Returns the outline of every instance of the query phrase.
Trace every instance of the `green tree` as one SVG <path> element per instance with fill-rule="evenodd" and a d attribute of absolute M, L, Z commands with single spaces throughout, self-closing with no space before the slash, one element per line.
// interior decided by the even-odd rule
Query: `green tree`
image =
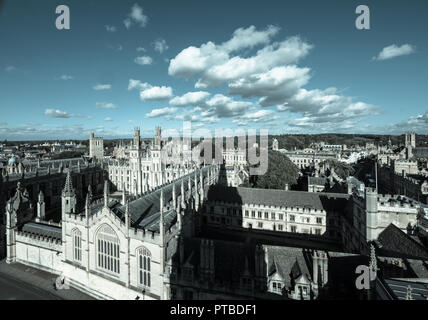
<path fill-rule="evenodd" d="M 269 150 L 268 155 L 268 167 L 267 171 L 264 175 L 256 176 L 251 176 L 249 182 L 243 186 L 250 186 L 255 188 L 272 189 L 284 189 L 287 183 L 291 188 L 291 185 L 296 184 L 299 174 L 299 170 L 297 166 L 285 155 L 277 151 Z"/>

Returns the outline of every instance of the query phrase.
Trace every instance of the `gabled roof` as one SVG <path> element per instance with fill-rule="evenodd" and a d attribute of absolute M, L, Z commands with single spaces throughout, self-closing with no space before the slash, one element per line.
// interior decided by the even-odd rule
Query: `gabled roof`
<path fill-rule="evenodd" d="M 387 256 L 389 255 L 401 257 L 416 258 L 421 258 L 428 259 L 428 250 L 422 245 L 416 241 L 410 236 L 405 233 L 392 223 L 380 233 L 376 242 L 379 248 L 379 254 Z"/>

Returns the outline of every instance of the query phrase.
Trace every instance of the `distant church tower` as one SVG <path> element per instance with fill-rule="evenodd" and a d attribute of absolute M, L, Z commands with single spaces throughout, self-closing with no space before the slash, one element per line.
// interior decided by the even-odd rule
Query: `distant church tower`
<path fill-rule="evenodd" d="M 89 146 L 89 156 L 93 158 L 103 158 L 104 154 L 103 138 L 101 137 L 95 137 L 93 132 L 90 133 Z"/>
<path fill-rule="evenodd" d="M 417 147 L 416 146 L 416 136 L 415 132 L 406 132 L 405 135 L 405 147 L 407 147 L 411 146 L 413 148 Z"/>

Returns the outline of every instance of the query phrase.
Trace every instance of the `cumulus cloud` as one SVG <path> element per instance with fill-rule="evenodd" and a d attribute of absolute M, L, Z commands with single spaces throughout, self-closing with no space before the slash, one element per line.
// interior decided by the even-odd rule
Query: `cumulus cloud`
<path fill-rule="evenodd" d="M 105 117 L 107 118 L 104 118 L 104 121 L 110 122 L 114 120 L 113 119 L 109 117 Z"/>
<path fill-rule="evenodd" d="M 134 61 L 136 64 L 143 65 L 148 65 L 152 64 L 153 60 L 150 56 L 141 56 L 136 58 L 135 57 Z"/>
<path fill-rule="evenodd" d="M 130 78 L 128 86 L 128 90 L 138 89 L 139 90 L 143 90 L 153 87 L 149 84 L 147 83 L 143 83 L 139 80 L 131 79 Z"/>
<path fill-rule="evenodd" d="M 110 90 L 112 86 L 109 84 L 98 84 L 94 86 L 93 85 L 93 90 L 99 91 L 104 90 Z"/>
<path fill-rule="evenodd" d="M 127 29 L 129 29 L 134 23 L 139 25 L 141 27 L 145 27 L 148 21 L 148 16 L 144 14 L 143 10 L 136 2 L 132 7 L 130 12 L 125 20 L 123 21 L 126 28 Z"/>
<path fill-rule="evenodd" d="M 212 42 L 208 42 L 199 47 L 191 46 L 181 51 L 175 58 L 171 59 L 168 71 L 170 75 L 181 77 L 191 77 L 197 74 L 200 78 L 194 87 L 203 88 L 217 86 L 223 82 L 233 81 L 252 74 L 266 72 L 271 68 L 281 65 L 296 63 L 308 54 L 313 46 L 301 40 L 299 37 L 291 37 L 283 41 L 268 44 L 279 29 L 271 26 L 266 29 L 258 32 L 253 25 L 246 29 L 241 28 L 236 30 L 232 38 L 219 46 Z M 262 49 L 258 50 L 255 55 L 248 57 L 242 57 L 238 55 L 231 56 L 232 53 L 240 50 L 254 47 L 261 44 L 265 45 Z"/>
<path fill-rule="evenodd" d="M 140 52 L 144 52 L 147 50 L 143 47 L 138 47 L 137 46 L 136 51 Z"/>
<path fill-rule="evenodd" d="M 203 91 L 198 91 L 194 92 L 189 92 L 180 97 L 175 97 L 169 101 L 170 104 L 176 106 L 196 106 L 202 103 L 210 94 L 209 92 Z"/>
<path fill-rule="evenodd" d="M 154 46 L 154 50 L 160 53 L 161 54 L 169 48 L 165 40 L 160 38 L 156 40 L 155 41 L 153 45 Z"/>
<path fill-rule="evenodd" d="M 150 86 L 152 87 L 140 91 L 140 97 L 143 101 L 162 100 L 166 100 L 171 99 L 173 95 L 173 91 L 171 87 L 163 86 Z"/>
<path fill-rule="evenodd" d="M 117 109 L 117 105 L 116 107 L 113 103 L 100 102 L 97 102 L 96 105 L 97 108 L 108 109 Z"/>
<path fill-rule="evenodd" d="M 107 32 L 116 32 L 117 30 L 118 29 L 114 26 L 109 25 L 105 25 L 105 28 Z"/>
<path fill-rule="evenodd" d="M 383 48 L 381 52 L 375 57 L 373 57 L 373 60 L 385 60 L 393 58 L 400 56 L 407 55 L 414 53 L 415 53 L 416 49 L 415 46 L 408 44 L 404 44 L 400 46 L 398 46 L 394 44 L 391 45 Z"/>
<path fill-rule="evenodd" d="M 60 109 L 46 109 L 44 113 L 46 116 L 54 118 L 70 118 L 73 116 L 67 112 L 59 110 Z"/>
<path fill-rule="evenodd" d="M 241 101 L 235 101 L 230 97 L 220 94 L 216 94 L 210 99 L 205 102 L 205 103 L 208 108 L 206 111 L 202 112 L 202 116 L 210 116 L 215 115 L 221 118 L 225 118 L 238 116 L 242 115 L 253 105 L 251 102 Z"/>
<path fill-rule="evenodd" d="M 273 68 L 264 73 L 256 73 L 229 83 L 229 93 L 240 95 L 245 98 L 252 97 L 260 97 L 259 103 L 264 106 L 269 106 L 285 102 L 285 100 L 291 97 L 298 92 L 300 88 L 308 82 L 310 77 L 309 75 L 310 69 L 308 68 L 302 68 L 292 65 L 290 66 L 282 66 Z"/>
<path fill-rule="evenodd" d="M 170 107 L 166 107 L 164 108 L 154 109 L 149 113 L 148 113 L 144 116 L 147 118 L 152 118 L 164 116 L 173 114 L 174 113 L 177 111 L 177 108 Z"/>

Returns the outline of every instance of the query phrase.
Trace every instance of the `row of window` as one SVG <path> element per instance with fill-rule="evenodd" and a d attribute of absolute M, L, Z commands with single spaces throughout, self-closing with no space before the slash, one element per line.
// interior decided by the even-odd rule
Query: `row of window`
<path fill-rule="evenodd" d="M 120 274 L 120 245 L 119 240 L 113 229 L 107 225 L 103 225 L 98 232 L 96 236 L 96 245 L 97 267 L 98 268 L 109 273 L 116 274 Z M 149 250 L 145 248 L 140 248 L 137 252 L 138 274 L 138 280 L 139 284 L 147 287 L 151 287 L 151 254 Z M 82 232 L 78 229 L 74 229 L 72 232 L 72 236 L 73 258 L 75 262 L 82 263 Z"/>

